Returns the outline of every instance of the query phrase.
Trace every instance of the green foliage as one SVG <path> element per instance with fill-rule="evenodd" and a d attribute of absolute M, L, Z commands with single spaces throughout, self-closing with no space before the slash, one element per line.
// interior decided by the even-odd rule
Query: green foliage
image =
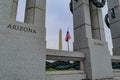
<path fill-rule="evenodd" d="M 56 69 L 52 68 L 48 68 L 47 71 L 58 71 Z"/>
<path fill-rule="evenodd" d="M 74 68 L 70 68 L 65 70 L 59 70 L 52 68 L 50 68 L 45 71 L 74 71 L 75 69 Z"/>

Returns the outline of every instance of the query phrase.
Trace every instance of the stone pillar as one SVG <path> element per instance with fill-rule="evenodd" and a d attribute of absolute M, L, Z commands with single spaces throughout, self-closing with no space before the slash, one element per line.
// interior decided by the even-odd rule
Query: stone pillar
<path fill-rule="evenodd" d="M 102 17 L 102 12 L 100 8 L 95 7 L 92 3 L 91 1 L 90 4 L 90 9 L 91 21 L 92 35 L 93 39 L 104 40 L 105 40 L 105 35 L 103 22 Z"/>
<path fill-rule="evenodd" d="M 112 37 L 113 45 L 113 55 L 117 55 L 120 56 L 120 0 L 107 0 L 108 2 L 108 12 L 109 16 L 110 28 Z"/>
<path fill-rule="evenodd" d="M 6 20 L 15 18 L 16 17 L 17 7 L 18 0 L 0 0 L 0 20 L 6 19 Z"/>
<path fill-rule="evenodd" d="M 85 62 L 85 70 L 87 79 L 85 80 L 105 80 L 105 79 L 109 80 L 113 80 L 112 68 L 111 63 L 111 59 L 110 52 L 108 50 L 108 46 L 106 41 L 105 40 L 102 18 L 101 11 L 101 9 L 97 9 L 96 7 L 89 3 L 89 0 L 72 0 L 73 4 L 73 12 L 74 30 L 74 51 L 79 51 L 85 53 L 86 57 Z M 93 16 L 94 14 L 94 18 Z"/>
<path fill-rule="evenodd" d="M 31 14 L 33 8 L 34 12 L 35 10 L 35 15 L 28 15 L 26 19 L 28 20 L 32 17 L 30 16 L 34 16 L 34 25 L 32 24 L 24 23 L 15 21 L 16 14 L 17 2 L 19 0 L 0 0 L 0 80 L 45 80 L 45 74 L 46 50 L 46 41 L 45 37 L 46 33 L 45 24 L 45 11 L 41 11 L 41 8 L 38 7 L 44 7 L 45 10 L 45 5 L 46 5 L 45 1 L 47 0 L 27 0 L 29 4 L 28 12 Z M 29 7 L 32 6 L 32 2 L 29 1 L 39 1 L 37 2 L 36 3 L 36 7 Z M 40 23 L 40 25 L 38 24 L 36 23 Z"/>
<path fill-rule="evenodd" d="M 27 0 L 26 8 L 25 15 L 25 22 L 27 23 L 31 23 L 35 25 L 45 26 L 45 14 L 46 10 L 45 12 L 46 4 L 45 6 L 46 0 Z"/>
<path fill-rule="evenodd" d="M 12 13 L 11 15 L 12 19 L 16 21 L 17 10 L 18 4 L 18 0 L 13 0 Z"/>

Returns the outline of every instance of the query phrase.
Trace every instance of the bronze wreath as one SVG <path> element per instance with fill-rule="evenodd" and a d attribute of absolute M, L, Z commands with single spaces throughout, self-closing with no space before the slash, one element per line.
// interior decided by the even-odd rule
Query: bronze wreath
<path fill-rule="evenodd" d="M 106 0 L 102 0 L 102 2 L 98 2 L 98 0 L 90 0 L 95 6 L 100 8 L 104 7 L 104 6 L 106 2 Z M 70 10 L 73 14 L 73 9 L 72 0 L 71 1 L 69 5 L 70 6 Z M 77 2 L 78 2 L 78 0 L 74 0 Z"/>
<path fill-rule="evenodd" d="M 104 6 L 106 2 L 106 0 L 102 0 L 102 2 L 98 2 L 98 0 L 90 0 L 95 6 L 100 8 L 104 7 Z"/>
<path fill-rule="evenodd" d="M 110 25 L 108 19 L 109 19 L 109 15 L 107 13 L 105 16 L 105 19 L 104 19 L 107 27 L 110 28 Z"/>

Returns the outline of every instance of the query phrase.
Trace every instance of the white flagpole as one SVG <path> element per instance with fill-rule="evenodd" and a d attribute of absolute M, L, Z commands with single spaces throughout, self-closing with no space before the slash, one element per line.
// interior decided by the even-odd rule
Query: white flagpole
<path fill-rule="evenodd" d="M 67 43 L 68 49 L 68 53 L 69 51 L 69 38 Z M 67 31 L 69 31 L 69 28 L 67 28 Z"/>
<path fill-rule="evenodd" d="M 69 39 L 67 43 L 68 47 L 68 53 L 69 51 Z"/>

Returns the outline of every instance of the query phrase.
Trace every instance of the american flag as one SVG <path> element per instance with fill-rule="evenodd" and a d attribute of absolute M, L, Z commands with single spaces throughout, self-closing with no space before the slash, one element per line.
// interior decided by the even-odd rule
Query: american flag
<path fill-rule="evenodd" d="M 71 37 L 69 33 L 69 31 L 67 31 L 65 39 L 67 43 L 69 40 L 70 38 L 71 40 Z"/>

